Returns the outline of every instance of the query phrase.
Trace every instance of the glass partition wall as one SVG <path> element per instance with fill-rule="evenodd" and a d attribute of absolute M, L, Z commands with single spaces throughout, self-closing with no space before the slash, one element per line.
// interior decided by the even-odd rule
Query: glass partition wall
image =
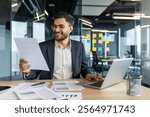
<path fill-rule="evenodd" d="M 128 23 L 119 27 L 118 31 L 119 33 L 118 37 L 119 41 L 119 50 L 118 48 L 119 53 L 119 57 L 122 58 L 133 58 L 133 60 L 129 68 L 129 74 L 134 77 L 138 77 L 142 74 L 141 63 L 141 29 L 140 25 L 141 13 L 141 3 L 139 2 L 133 7 L 134 11 L 133 13 L 123 13 L 121 17 L 119 17 L 121 21 L 121 19 L 123 16 L 125 20 L 128 20 Z"/>
<path fill-rule="evenodd" d="M 0 7 L 0 80 L 9 80 L 11 79 L 10 75 L 11 77 L 11 35 L 10 26 L 10 22 L 11 6 L 10 8 L 11 2 L 8 0 L 1 0 Z"/>
<path fill-rule="evenodd" d="M 143 0 L 142 3 L 142 13 L 146 15 L 148 17 L 146 18 L 141 18 L 141 41 L 142 39 L 141 44 L 141 53 L 142 67 L 142 71 L 143 77 L 142 81 L 143 85 L 150 87 L 150 6 L 149 8 L 150 1 L 148 0 Z"/>

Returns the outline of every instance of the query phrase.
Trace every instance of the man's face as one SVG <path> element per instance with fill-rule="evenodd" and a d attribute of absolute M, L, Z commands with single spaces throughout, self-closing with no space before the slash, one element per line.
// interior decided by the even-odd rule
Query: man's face
<path fill-rule="evenodd" d="M 70 23 L 66 22 L 65 18 L 57 18 L 59 19 L 55 19 L 54 22 L 54 28 L 53 26 L 54 36 L 56 41 L 62 41 L 68 38 L 72 30 L 72 27 L 68 24 Z"/>

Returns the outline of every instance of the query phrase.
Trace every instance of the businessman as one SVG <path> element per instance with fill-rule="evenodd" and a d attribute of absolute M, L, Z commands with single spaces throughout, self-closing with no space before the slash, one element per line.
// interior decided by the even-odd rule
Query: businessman
<path fill-rule="evenodd" d="M 27 68 L 28 61 L 24 59 L 20 59 L 20 63 L 19 65 L 20 69 L 24 74 L 25 78 L 29 80 L 35 79 L 39 77 L 39 79 L 62 79 L 81 78 L 79 77 L 87 78 L 87 80 L 95 79 L 96 80 L 103 80 L 99 77 L 94 75 L 92 75 L 90 70 L 86 62 L 86 59 L 84 47 L 82 43 L 77 41 L 70 40 L 70 33 L 72 32 L 74 23 L 75 20 L 73 16 L 64 12 L 59 12 L 54 16 L 53 29 L 54 35 L 54 39 L 49 41 L 43 42 L 39 44 L 40 47 L 42 52 L 50 71 L 34 70 L 30 70 L 32 69 L 32 65 L 28 65 L 28 67 Z"/>

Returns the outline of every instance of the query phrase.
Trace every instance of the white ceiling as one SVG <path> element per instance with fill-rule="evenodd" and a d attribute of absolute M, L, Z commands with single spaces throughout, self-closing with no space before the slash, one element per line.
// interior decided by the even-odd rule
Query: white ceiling
<path fill-rule="evenodd" d="M 116 0 L 82 0 L 82 4 L 81 4 L 78 2 L 75 9 L 74 14 L 75 15 L 80 15 L 81 14 L 83 16 L 98 16 L 111 4 Z M 82 9 L 82 13 L 78 12 L 81 10 L 79 9 Z"/>

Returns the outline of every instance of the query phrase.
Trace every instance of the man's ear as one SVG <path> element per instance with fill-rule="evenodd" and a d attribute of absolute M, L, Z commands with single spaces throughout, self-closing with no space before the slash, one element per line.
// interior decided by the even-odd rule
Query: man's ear
<path fill-rule="evenodd" d="M 73 28 L 74 27 L 70 27 L 70 32 L 72 32 Z"/>

